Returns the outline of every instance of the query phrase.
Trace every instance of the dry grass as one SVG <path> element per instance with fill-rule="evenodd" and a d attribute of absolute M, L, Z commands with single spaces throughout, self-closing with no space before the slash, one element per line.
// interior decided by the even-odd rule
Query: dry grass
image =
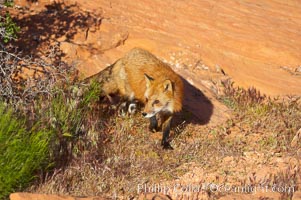
<path fill-rule="evenodd" d="M 199 148 L 202 142 L 197 140 L 187 146 L 188 132 L 184 132 L 173 141 L 175 151 L 164 151 L 161 146 L 159 137 L 153 138 L 148 130 L 148 123 L 142 119 L 139 115 L 122 118 L 114 115 L 108 119 L 98 119 L 98 123 L 95 124 L 94 131 L 90 130 L 85 138 L 81 142 L 80 146 L 74 160 L 63 170 L 59 172 L 55 172 L 46 184 L 40 185 L 37 191 L 52 193 L 79 195 L 99 195 L 104 193 L 129 196 L 137 194 L 137 185 L 151 182 L 155 183 L 163 181 L 171 180 L 181 175 L 183 172 L 176 169 L 183 164 L 197 158 L 201 159 L 205 152 L 201 156 Z M 69 187 L 64 186 L 69 185 Z"/>
<path fill-rule="evenodd" d="M 203 178 L 202 183 L 228 184 L 234 186 L 264 184 L 269 187 L 276 186 L 294 185 L 294 191 L 300 187 L 300 172 L 299 167 L 300 153 L 300 147 L 292 147 L 291 142 L 301 123 L 301 114 L 300 99 L 296 97 L 288 97 L 282 100 L 278 99 L 270 99 L 261 94 L 254 89 L 248 90 L 234 88 L 232 84 L 225 86 L 225 96 L 220 98 L 233 109 L 234 117 L 225 123 L 215 127 L 211 127 L 188 124 L 184 127 L 174 126 L 172 144 L 175 149 L 171 151 L 162 150 L 160 143 L 160 133 L 148 133 L 148 122 L 141 117 L 139 113 L 133 116 L 119 117 L 115 109 L 103 103 L 97 103 L 92 106 L 90 114 L 86 118 L 85 125 L 88 131 L 77 139 L 73 146 L 72 155 L 73 159 L 62 168 L 58 168 L 39 180 L 37 184 L 28 190 L 32 191 L 46 193 L 67 194 L 77 196 L 93 196 L 98 195 L 102 196 L 123 198 L 136 197 L 138 184 L 146 184 L 170 183 L 188 173 L 190 163 L 195 163 L 206 172 L 208 176 Z M 207 191 L 209 197 L 215 199 L 226 194 L 217 192 Z M 283 199 L 290 198 L 293 193 L 281 193 Z M 260 172 L 262 167 L 267 168 L 266 174 L 261 177 Z"/>

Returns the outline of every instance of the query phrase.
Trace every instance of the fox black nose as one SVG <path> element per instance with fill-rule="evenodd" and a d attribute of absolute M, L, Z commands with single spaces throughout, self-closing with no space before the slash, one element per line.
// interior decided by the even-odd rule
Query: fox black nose
<path fill-rule="evenodd" d="M 141 114 L 145 117 L 147 114 L 148 113 L 144 112 Z"/>

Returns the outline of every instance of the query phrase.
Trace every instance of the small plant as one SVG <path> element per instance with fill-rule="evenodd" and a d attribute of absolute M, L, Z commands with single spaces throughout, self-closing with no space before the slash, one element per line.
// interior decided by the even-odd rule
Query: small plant
<path fill-rule="evenodd" d="M 53 157 L 55 158 L 57 166 L 63 166 L 71 160 L 74 155 L 74 145 L 80 137 L 87 133 L 87 129 L 90 128 L 87 124 L 87 117 L 93 110 L 89 107 L 99 98 L 100 86 L 95 81 L 88 89 L 84 91 L 83 95 L 77 95 L 78 91 L 82 89 L 80 86 L 75 86 L 70 83 L 65 83 L 65 86 L 56 87 L 51 90 L 52 95 L 50 96 L 43 97 L 39 100 L 35 101 L 35 107 L 33 111 L 36 123 L 40 123 L 40 128 L 45 128 L 57 134 L 52 142 L 52 147 Z"/>
<path fill-rule="evenodd" d="M 7 10 L 4 15 L 5 16 L 0 16 L 0 36 L 4 43 L 7 43 L 11 40 L 13 40 L 17 39 L 17 34 L 20 30 L 20 28 L 13 20 L 9 12 Z M 5 0 L 2 4 L 6 7 L 13 7 L 13 4 L 14 6 L 13 0 Z M 2 5 L 0 5 L 0 7 L 1 9 Z"/>
<path fill-rule="evenodd" d="M 4 43 L 8 43 L 10 40 L 14 40 L 17 39 L 17 34 L 20 30 L 20 28 L 13 20 L 9 12 L 7 12 L 6 11 L 5 16 L 0 16 L 0 35 L 2 38 Z M 8 3 L 7 3 L 8 5 L 10 4 Z"/>
<path fill-rule="evenodd" d="M 48 121 L 49 126 L 47 128 L 55 132 L 56 134 L 56 140 L 53 145 L 55 145 L 53 153 L 57 154 L 54 156 L 57 160 L 57 164 L 62 165 L 66 164 L 72 157 L 72 147 L 73 141 L 77 139 L 82 133 L 82 128 L 83 124 L 84 116 L 85 115 L 83 111 L 79 106 L 77 100 L 73 99 L 66 93 L 62 91 L 58 91 L 50 101 L 50 105 L 47 105 L 46 110 L 42 110 L 41 117 L 42 121 Z M 43 117 L 43 113 L 45 114 Z"/>
<path fill-rule="evenodd" d="M 223 100 L 225 104 L 232 108 L 237 108 L 237 106 L 244 107 L 258 105 L 262 104 L 267 98 L 266 95 L 260 93 L 260 91 L 253 87 L 246 89 L 244 89 L 240 87 L 236 87 L 234 86 L 234 82 L 229 81 L 231 80 L 226 80 L 228 81 L 223 82 L 224 90 L 224 95 Z"/>
<path fill-rule="evenodd" d="M 83 96 L 83 102 L 82 100 L 83 106 L 85 105 L 88 105 L 89 103 L 97 101 L 99 99 L 101 92 L 101 87 L 99 83 L 97 81 L 93 80 L 89 86 L 88 89 L 85 90 Z"/>
<path fill-rule="evenodd" d="M 0 102 L 0 155 L 1 153 L 0 162 L 0 199 L 4 199 L 12 192 L 25 188 L 35 177 L 36 172 L 47 168 L 51 162 L 49 159 L 49 142 L 53 136 L 52 132 L 42 129 L 35 129 L 35 127 L 28 130 L 25 124 L 25 120 L 16 117 L 12 110 Z"/>
<path fill-rule="evenodd" d="M 13 0 L 5 0 L 4 2 L 4 6 L 8 7 L 12 7 L 14 4 Z"/>

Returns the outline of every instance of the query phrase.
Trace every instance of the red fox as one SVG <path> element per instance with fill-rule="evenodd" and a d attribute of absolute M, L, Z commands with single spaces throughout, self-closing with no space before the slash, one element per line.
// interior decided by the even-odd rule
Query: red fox
<path fill-rule="evenodd" d="M 149 129 L 152 131 L 158 131 L 158 117 L 160 120 L 163 133 L 162 141 L 161 143 L 164 149 L 172 149 L 172 148 L 168 141 L 170 130 L 171 120 L 174 113 L 180 111 L 182 108 L 183 92 L 183 83 L 181 78 L 166 64 L 147 51 L 139 48 L 135 48 L 130 51 L 122 58 L 118 60 L 113 64 L 97 74 L 88 78 L 101 82 L 104 94 L 108 96 L 113 93 L 117 93 L 122 97 L 130 101 L 137 100 L 145 105 L 142 115 L 146 118 L 150 118 L 150 124 Z"/>

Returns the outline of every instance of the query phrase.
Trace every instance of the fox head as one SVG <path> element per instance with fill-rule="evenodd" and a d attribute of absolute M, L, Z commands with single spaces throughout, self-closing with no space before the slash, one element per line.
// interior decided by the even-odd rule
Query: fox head
<path fill-rule="evenodd" d="M 160 80 L 156 80 L 149 76 L 149 75 L 145 74 L 146 88 L 145 95 L 144 93 L 145 99 L 145 107 L 142 113 L 143 117 L 149 118 L 155 116 L 157 113 L 162 112 L 173 112 L 173 95 L 174 91 L 173 84 L 170 79 Z"/>

